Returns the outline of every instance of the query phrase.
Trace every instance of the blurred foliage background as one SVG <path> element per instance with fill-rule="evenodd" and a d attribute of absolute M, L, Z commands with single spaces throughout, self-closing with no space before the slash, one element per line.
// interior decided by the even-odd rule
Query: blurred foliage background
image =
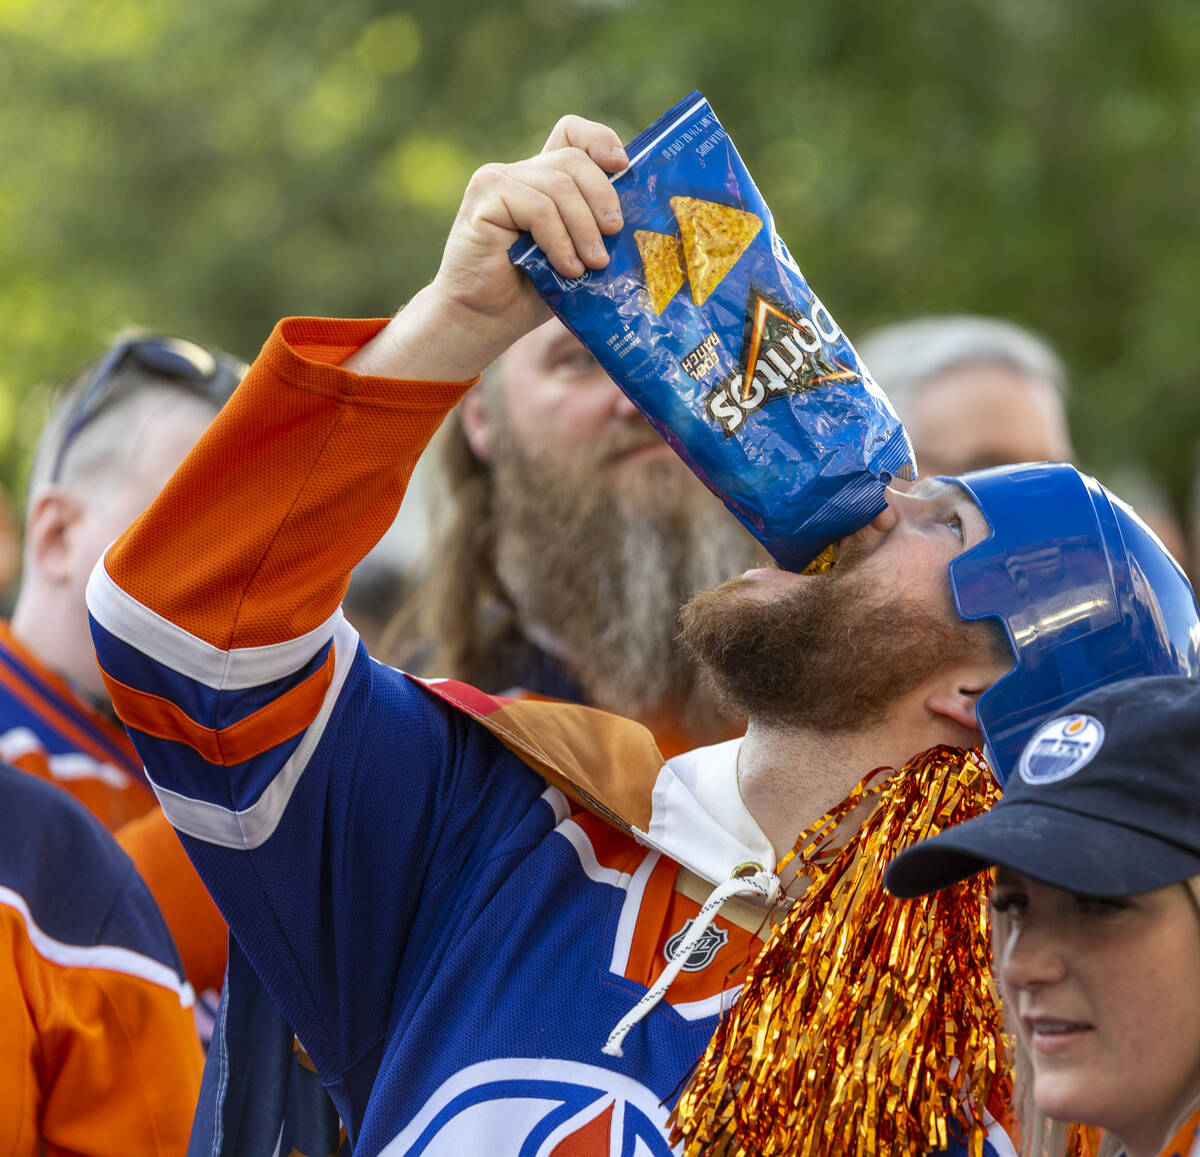
<path fill-rule="evenodd" d="M 1200 419 L 1200 277 L 1200 7 L 1191 0 L 919 0 L 809 0 L 780 4 L 708 0 L 206 0 L 0 0 L 0 311 L 9 351 L 0 364 L 0 477 L 15 485 L 44 413 L 45 391 L 128 323 L 173 330 L 252 356 L 278 316 L 297 313 L 374 316 L 392 311 L 430 275 L 465 181 L 477 164 L 534 152 L 559 114 L 574 110 L 633 134 L 694 87 L 703 88 L 748 163 L 801 267 L 847 332 L 928 311 L 978 311 L 1010 317 L 1050 336 L 1073 370 L 1072 422 L 1084 464 L 1103 475 L 1132 462 L 1152 469 L 1181 515 L 1188 512 Z"/>

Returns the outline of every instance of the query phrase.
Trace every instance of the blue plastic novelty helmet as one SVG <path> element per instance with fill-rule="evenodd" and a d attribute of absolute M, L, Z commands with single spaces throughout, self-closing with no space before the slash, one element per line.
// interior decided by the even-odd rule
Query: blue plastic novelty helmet
<path fill-rule="evenodd" d="M 956 605 L 963 619 L 1000 618 L 1016 658 L 1016 666 L 980 697 L 977 712 L 991 766 L 1002 785 L 1016 764 L 1024 745 L 1038 725 L 1093 688 L 1135 675 L 1200 674 L 1200 610 L 1187 577 L 1157 537 L 1124 502 L 1070 465 L 1045 463 L 992 468 L 945 480 L 962 486 L 975 500 L 990 525 L 990 536 L 949 563 L 949 577 Z"/>

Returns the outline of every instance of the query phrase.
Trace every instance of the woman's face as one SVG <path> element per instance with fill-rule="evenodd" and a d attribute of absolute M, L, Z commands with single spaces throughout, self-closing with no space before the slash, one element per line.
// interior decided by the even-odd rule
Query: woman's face
<path fill-rule="evenodd" d="M 1010 1019 L 1033 1063 L 1035 1105 L 1051 1118 L 1101 1126 L 1114 1134 L 1133 1152 L 1158 1153 L 1177 1118 L 1200 1092 L 1200 917 L 1185 884 L 1127 897 L 1097 899 L 1074 895 L 1000 868 L 992 905 L 1008 923 L 1008 933 L 998 945 L 998 968 Z"/>

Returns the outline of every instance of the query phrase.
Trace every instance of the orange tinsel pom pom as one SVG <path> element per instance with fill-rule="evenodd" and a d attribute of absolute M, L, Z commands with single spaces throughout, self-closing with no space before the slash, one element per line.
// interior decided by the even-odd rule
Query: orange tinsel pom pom
<path fill-rule="evenodd" d="M 966 1138 L 972 1157 L 982 1154 L 985 1106 L 1010 1102 L 1011 1088 L 1005 1067 L 999 999 L 991 978 L 985 873 L 920 901 L 899 900 L 882 891 L 883 869 L 902 848 L 983 811 L 1000 795 L 979 754 L 940 746 L 913 760 L 899 773 L 869 775 L 847 799 L 803 834 L 787 861 L 810 883 L 773 932 L 730 1015 L 721 1023 L 673 1114 L 674 1140 L 685 1139 L 685 1157 L 903 1157 L 944 1149 L 952 1133 Z M 869 799 L 876 800 L 867 819 L 843 844 L 835 839 L 839 821 Z"/>

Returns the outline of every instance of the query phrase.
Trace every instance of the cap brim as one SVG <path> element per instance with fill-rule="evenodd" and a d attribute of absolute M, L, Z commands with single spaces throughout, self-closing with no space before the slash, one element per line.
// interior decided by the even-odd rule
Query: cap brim
<path fill-rule="evenodd" d="M 939 891 L 991 866 L 1002 866 L 1063 890 L 1090 896 L 1120 896 L 1152 891 L 1200 874 L 1200 854 L 1145 832 L 1045 803 L 1001 802 L 988 812 L 946 830 L 939 835 L 905 850 L 887 867 L 884 886 L 896 896 L 910 898 Z"/>

